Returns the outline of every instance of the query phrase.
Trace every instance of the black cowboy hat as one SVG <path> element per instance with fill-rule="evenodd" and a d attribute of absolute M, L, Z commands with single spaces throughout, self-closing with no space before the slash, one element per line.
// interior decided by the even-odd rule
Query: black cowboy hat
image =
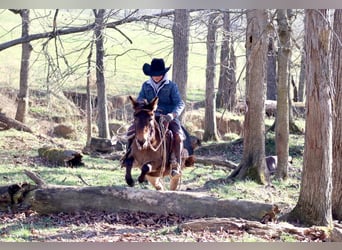
<path fill-rule="evenodd" d="M 154 58 L 151 62 L 151 64 L 144 63 L 143 68 L 142 68 L 145 75 L 152 76 L 156 76 L 165 75 L 166 72 L 168 72 L 171 66 L 166 68 L 165 69 L 165 64 L 163 59 Z"/>

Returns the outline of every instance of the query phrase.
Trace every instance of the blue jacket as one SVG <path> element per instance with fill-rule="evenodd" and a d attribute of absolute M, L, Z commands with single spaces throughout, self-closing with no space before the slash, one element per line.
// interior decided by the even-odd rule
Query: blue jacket
<path fill-rule="evenodd" d="M 158 84 L 161 84 L 157 90 L 153 85 L 151 77 L 149 80 L 145 81 L 142 85 L 139 95 L 137 99 L 141 101 L 145 98 L 149 103 L 154 97 L 159 96 L 158 107 L 156 113 L 165 115 L 169 113 L 176 113 L 178 117 L 183 111 L 185 107 L 185 104 L 180 95 L 177 84 L 165 78 Z"/>

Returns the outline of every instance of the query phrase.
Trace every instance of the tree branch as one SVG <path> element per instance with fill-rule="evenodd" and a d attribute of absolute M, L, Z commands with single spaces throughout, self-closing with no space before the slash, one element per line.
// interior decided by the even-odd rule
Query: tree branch
<path fill-rule="evenodd" d="M 94 29 L 95 25 L 95 23 L 93 23 L 88 25 L 80 27 L 73 27 L 65 29 L 60 29 L 49 32 L 35 34 L 24 37 L 19 38 L 0 44 L 0 51 L 17 45 L 22 43 L 29 42 L 40 39 L 45 38 L 50 38 L 50 39 L 60 35 L 65 35 L 83 32 L 89 31 Z M 123 19 L 118 21 L 110 22 L 106 24 L 106 27 L 111 28 L 118 29 L 115 27 L 124 24 L 138 21 L 142 21 L 155 18 L 155 17 L 159 17 L 173 15 L 175 11 L 167 11 L 169 12 L 165 12 L 152 15 L 145 15 L 138 17 L 134 17 Z"/>

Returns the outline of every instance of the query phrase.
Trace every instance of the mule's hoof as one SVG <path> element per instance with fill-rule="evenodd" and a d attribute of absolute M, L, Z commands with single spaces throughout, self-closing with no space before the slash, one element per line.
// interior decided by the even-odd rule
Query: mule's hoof
<path fill-rule="evenodd" d="M 171 177 L 173 178 L 180 177 L 181 176 L 181 172 L 179 170 L 175 169 L 174 168 L 171 172 Z"/>
<path fill-rule="evenodd" d="M 136 184 L 135 183 L 133 179 L 126 179 L 126 184 L 127 182 L 128 186 L 132 187 Z"/>
<path fill-rule="evenodd" d="M 138 182 L 141 183 L 145 182 L 145 177 L 143 176 L 144 177 L 140 176 L 138 178 Z"/>

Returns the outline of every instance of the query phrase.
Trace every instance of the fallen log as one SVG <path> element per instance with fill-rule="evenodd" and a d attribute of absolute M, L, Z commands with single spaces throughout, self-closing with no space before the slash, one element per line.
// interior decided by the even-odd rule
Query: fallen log
<path fill-rule="evenodd" d="M 28 192 L 24 193 L 20 200 L 25 204 L 29 204 L 31 208 L 41 214 L 60 213 L 60 212 L 71 213 L 85 211 L 95 211 L 118 212 L 124 211 L 135 212 L 146 212 L 164 215 L 169 214 L 198 217 L 234 217 L 255 220 L 260 220 L 264 214 L 272 208 L 272 204 L 266 204 L 257 202 L 238 200 L 225 200 L 212 197 L 200 193 L 165 191 L 164 192 L 117 186 L 107 187 L 87 187 L 65 186 L 57 186 L 47 185 L 40 177 L 29 171 L 25 171 L 26 175 L 34 180 L 37 185 L 30 185 Z M 9 197 L 8 191 L 8 187 L 1 187 L 0 197 Z M 10 198 L 2 201 L 7 203 L 0 207 L 5 207 L 9 206 Z"/>
<path fill-rule="evenodd" d="M 167 191 L 163 192 L 116 186 L 112 187 L 67 187 L 57 186 L 55 187 L 39 188 L 33 191 L 30 197 L 31 208 L 41 214 L 46 214 L 63 212 L 68 213 L 78 212 L 86 210 L 91 211 L 122 212 L 120 211 L 142 212 L 146 212 L 158 214 L 173 214 L 198 217 L 235 217 L 255 220 L 259 220 L 266 212 L 272 208 L 273 205 L 249 201 L 233 200 L 223 200 L 189 192 L 175 192 Z"/>
<path fill-rule="evenodd" d="M 29 171 L 25 171 L 26 175 L 34 180 L 37 185 L 28 185 L 29 189 L 26 188 L 24 195 L 20 198 L 20 202 L 29 205 L 31 209 L 41 214 L 47 214 L 64 212 L 65 213 L 72 213 L 84 211 L 126 212 L 142 212 L 153 213 L 163 215 L 171 214 L 194 217 L 233 217 L 251 220 L 260 220 L 265 213 L 272 209 L 272 205 L 263 203 L 244 200 L 236 200 L 220 199 L 201 193 L 178 191 L 159 191 L 117 186 L 107 187 L 90 187 L 60 186 L 48 185 L 37 175 Z M 0 197 L 8 197 L 8 187 L 1 187 Z M 11 199 L 6 199 L 8 203 Z"/>
<path fill-rule="evenodd" d="M 226 167 L 230 169 L 236 169 L 238 165 L 233 162 L 226 160 L 212 159 L 212 158 L 196 156 L 196 158 L 195 162 L 198 163 L 206 165 L 213 165 L 222 166 Z"/>
<path fill-rule="evenodd" d="M 3 113 L 0 112 L 0 122 L 6 125 L 8 129 L 9 128 L 13 128 L 20 131 L 24 131 L 26 132 L 33 133 L 33 132 L 29 127 L 22 123 L 14 119 L 8 117 Z"/>

